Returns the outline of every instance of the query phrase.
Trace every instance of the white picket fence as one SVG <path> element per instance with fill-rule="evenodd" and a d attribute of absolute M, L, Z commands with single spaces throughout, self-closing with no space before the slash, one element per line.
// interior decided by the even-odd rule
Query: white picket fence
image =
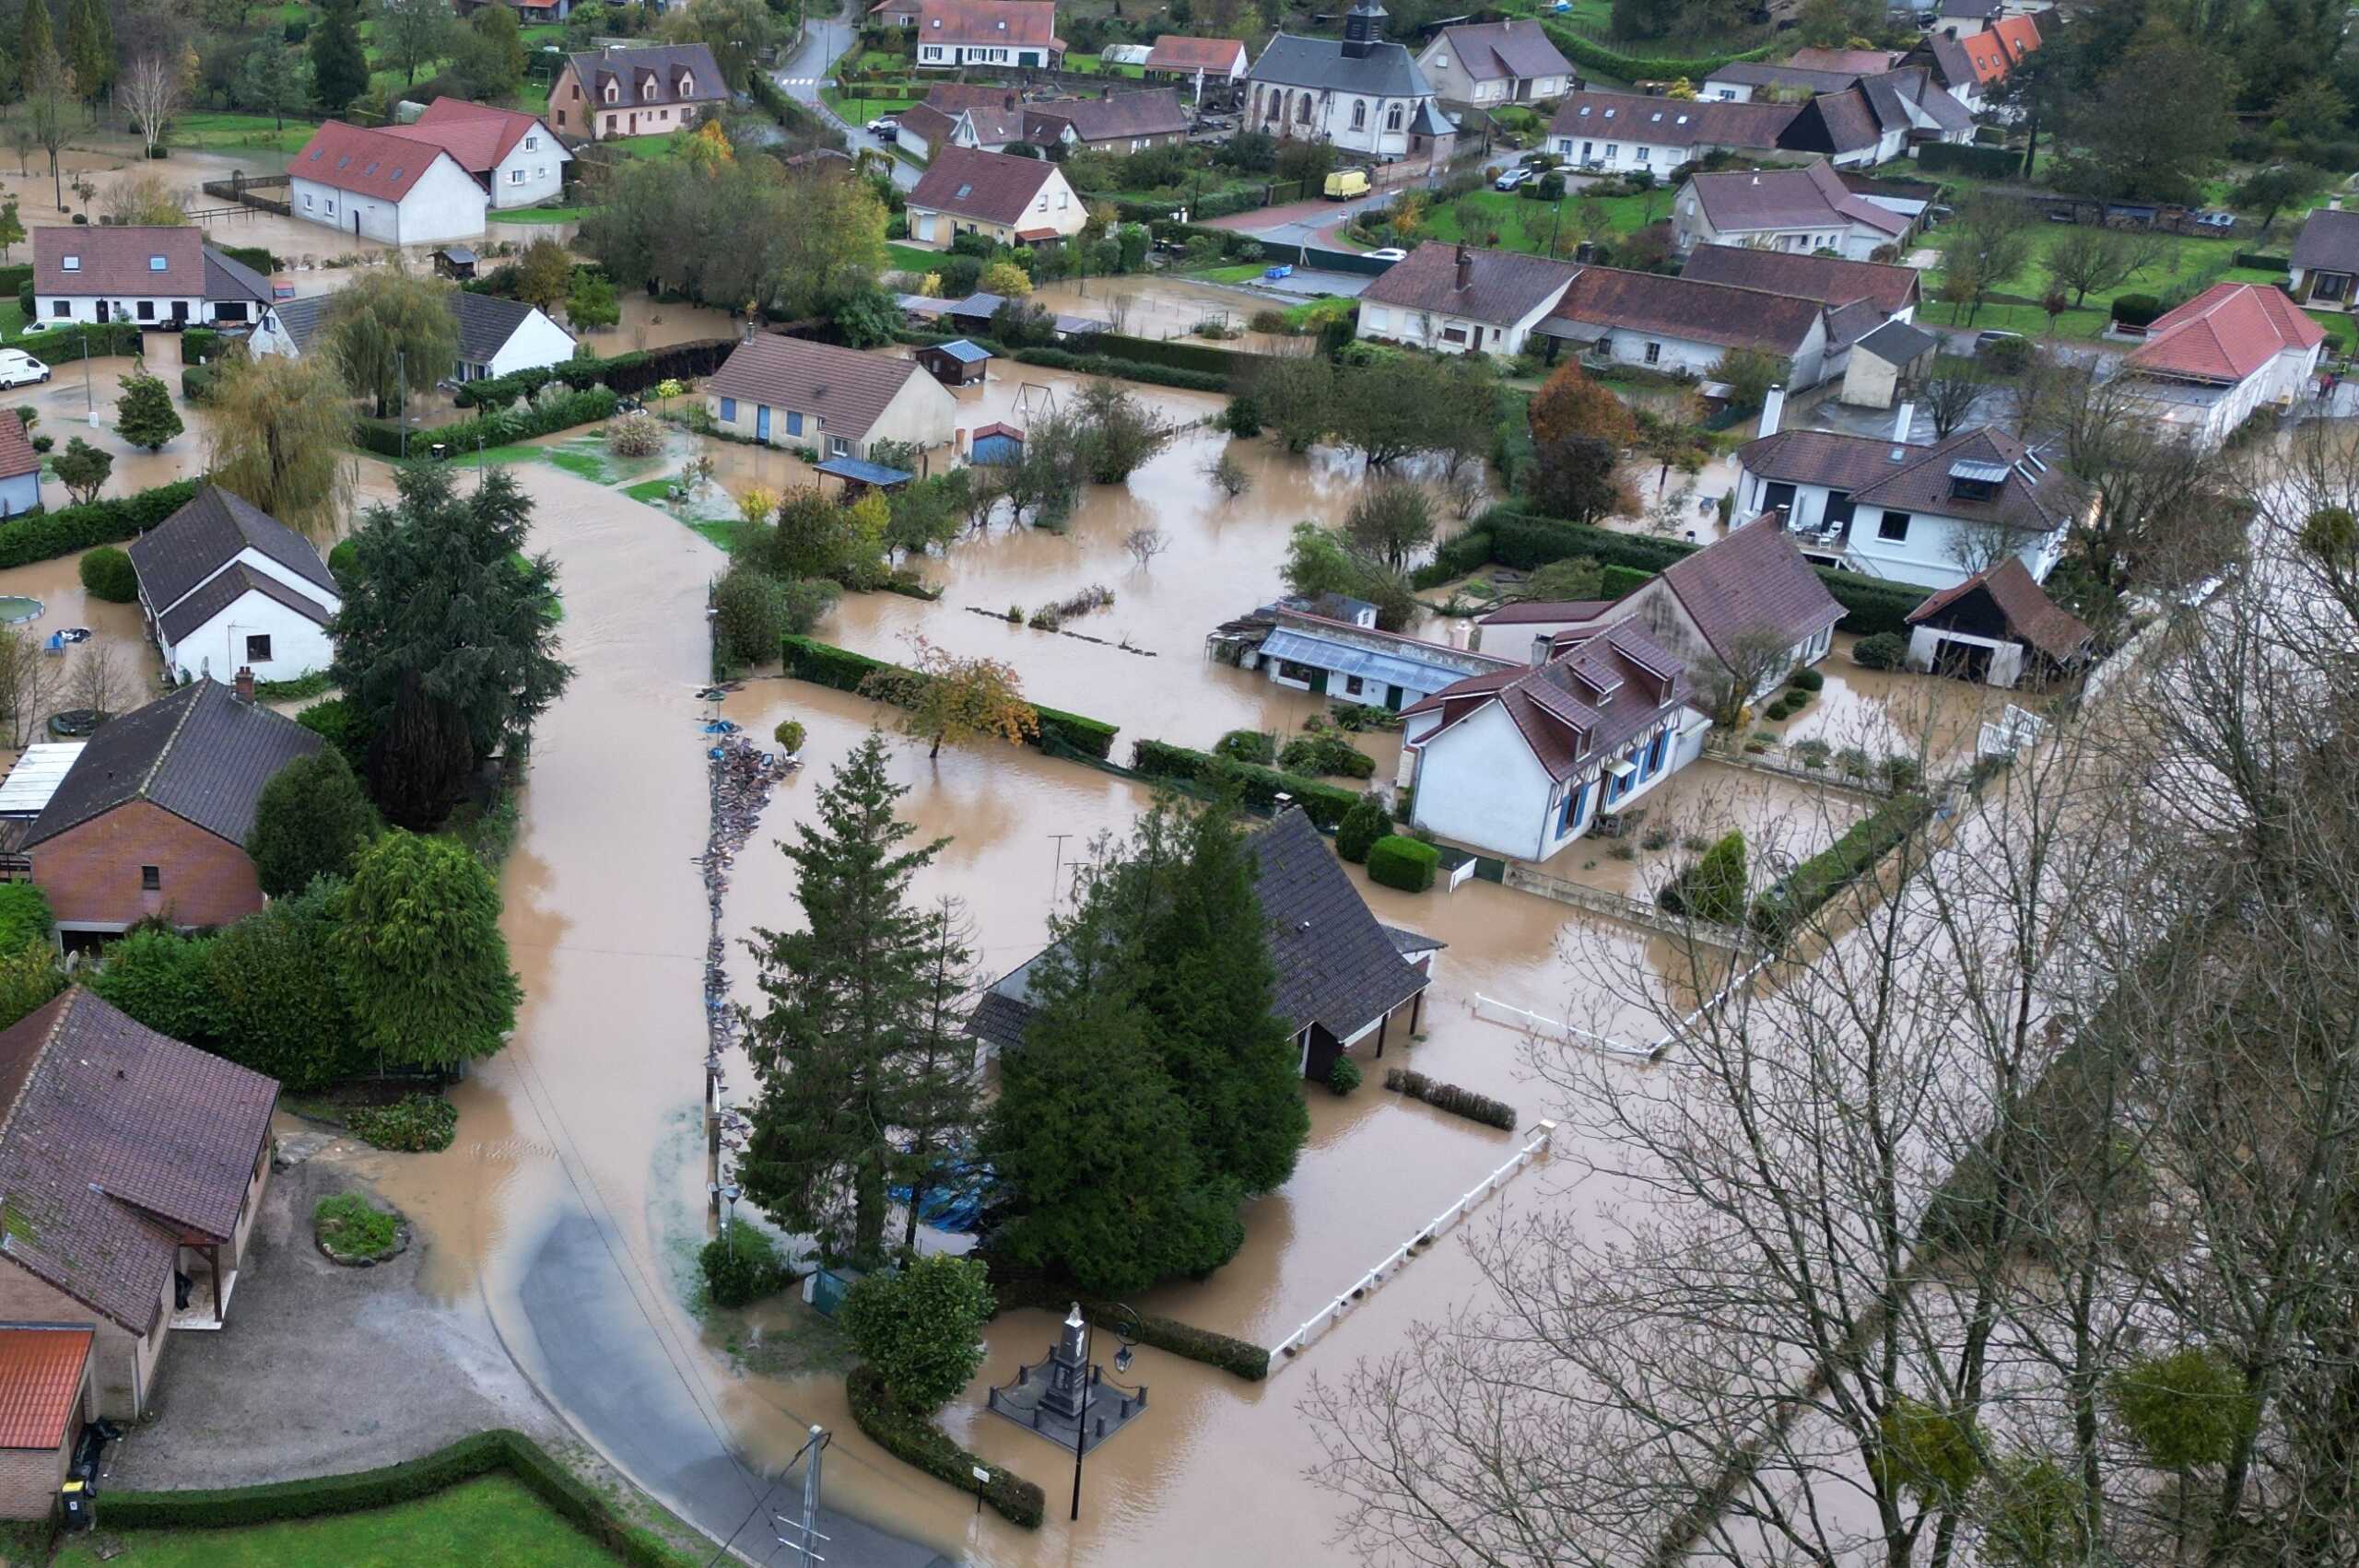
<path fill-rule="evenodd" d="M 1313 1336 L 1333 1324 L 1347 1310 L 1383 1282 L 1392 1271 L 1406 1265 L 1416 1250 L 1437 1240 L 1513 1176 L 1547 1151 L 1558 1124 L 1545 1120 L 1539 1123 L 1532 1138 L 1517 1153 L 1418 1232 L 1391 1251 L 1273 1350 L 1273 1374 L 1308 1347 Z"/>

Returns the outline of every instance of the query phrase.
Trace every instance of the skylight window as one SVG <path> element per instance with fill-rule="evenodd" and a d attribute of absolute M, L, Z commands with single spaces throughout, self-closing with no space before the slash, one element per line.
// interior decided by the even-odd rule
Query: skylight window
<path fill-rule="evenodd" d="M 80 268 L 80 259 L 78 254 L 66 254 L 62 259 L 62 270 L 67 272 L 78 272 Z"/>
<path fill-rule="evenodd" d="M 962 199 L 968 197 L 971 193 L 972 188 L 970 183 L 962 183 L 957 191 L 955 199 Z"/>
<path fill-rule="evenodd" d="M 159 255 L 150 255 L 148 265 L 151 272 L 164 272 L 170 269 L 167 256 Z"/>

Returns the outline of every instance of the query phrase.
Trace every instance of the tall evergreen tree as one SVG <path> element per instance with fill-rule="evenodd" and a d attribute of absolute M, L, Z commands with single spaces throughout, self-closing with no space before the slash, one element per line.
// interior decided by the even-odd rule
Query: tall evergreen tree
<path fill-rule="evenodd" d="M 93 108 L 111 77 L 113 64 L 112 26 L 103 0 L 74 0 L 68 14 L 65 60 L 73 71 L 76 93 Z"/>
<path fill-rule="evenodd" d="M 21 18 L 18 55 L 20 71 L 20 79 L 29 97 L 32 88 L 55 71 L 60 64 L 53 41 L 53 24 L 48 0 L 26 0 Z"/>
<path fill-rule="evenodd" d="M 972 984 L 972 927 L 958 901 L 944 897 L 928 913 L 919 977 L 921 991 L 915 1031 L 900 1060 L 896 1118 L 908 1142 L 899 1153 L 898 1183 L 910 1188 L 901 1245 L 914 1248 L 920 1211 L 930 1191 L 944 1185 L 943 1166 L 972 1141 L 980 1123 L 980 1106 L 974 1076 L 975 1041 L 966 1033 L 967 998 Z"/>
<path fill-rule="evenodd" d="M 331 116 L 341 116 L 353 100 L 368 89 L 370 64 L 358 33 L 358 0 L 330 0 L 310 36 L 313 87 L 321 108 Z"/>
<path fill-rule="evenodd" d="M 890 781 L 884 737 L 873 731 L 818 793 L 816 818 L 780 848 L 795 868 L 805 930 L 759 932 L 760 984 L 769 1006 L 750 1026 L 746 1047 L 761 1089 L 741 1177 L 749 1196 L 789 1230 L 817 1233 L 830 1249 L 864 1263 L 882 1258 L 890 1182 L 899 1163 L 892 1134 L 910 1112 L 914 1071 L 931 1048 L 929 973 L 938 961 L 935 940 L 954 941 L 929 912 L 911 906 L 910 883 L 948 840 L 912 844 L 917 829 L 895 814 L 906 789 Z M 943 1085 L 926 1074 L 929 1100 Z"/>

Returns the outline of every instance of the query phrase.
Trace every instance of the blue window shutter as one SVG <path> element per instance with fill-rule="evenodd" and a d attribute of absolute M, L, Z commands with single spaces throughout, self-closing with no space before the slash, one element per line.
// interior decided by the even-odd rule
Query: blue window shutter
<path fill-rule="evenodd" d="M 801 412 L 789 410 L 786 414 L 786 428 L 788 434 L 800 436 L 804 430 L 804 416 Z"/>

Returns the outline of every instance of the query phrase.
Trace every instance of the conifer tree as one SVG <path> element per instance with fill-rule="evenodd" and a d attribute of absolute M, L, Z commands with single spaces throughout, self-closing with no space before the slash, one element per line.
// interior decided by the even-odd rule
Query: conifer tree
<path fill-rule="evenodd" d="M 52 19 L 47 0 L 27 0 L 21 18 L 18 55 L 21 79 L 29 96 L 32 88 L 48 78 L 60 65 L 54 44 Z"/>
<path fill-rule="evenodd" d="M 357 0 L 329 0 L 310 37 L 314 89 L 321 108 L 331 116 L 341 116 L 353 99 L 368 89 L 370 75 L 369 62 L 359 36 Z"/>

